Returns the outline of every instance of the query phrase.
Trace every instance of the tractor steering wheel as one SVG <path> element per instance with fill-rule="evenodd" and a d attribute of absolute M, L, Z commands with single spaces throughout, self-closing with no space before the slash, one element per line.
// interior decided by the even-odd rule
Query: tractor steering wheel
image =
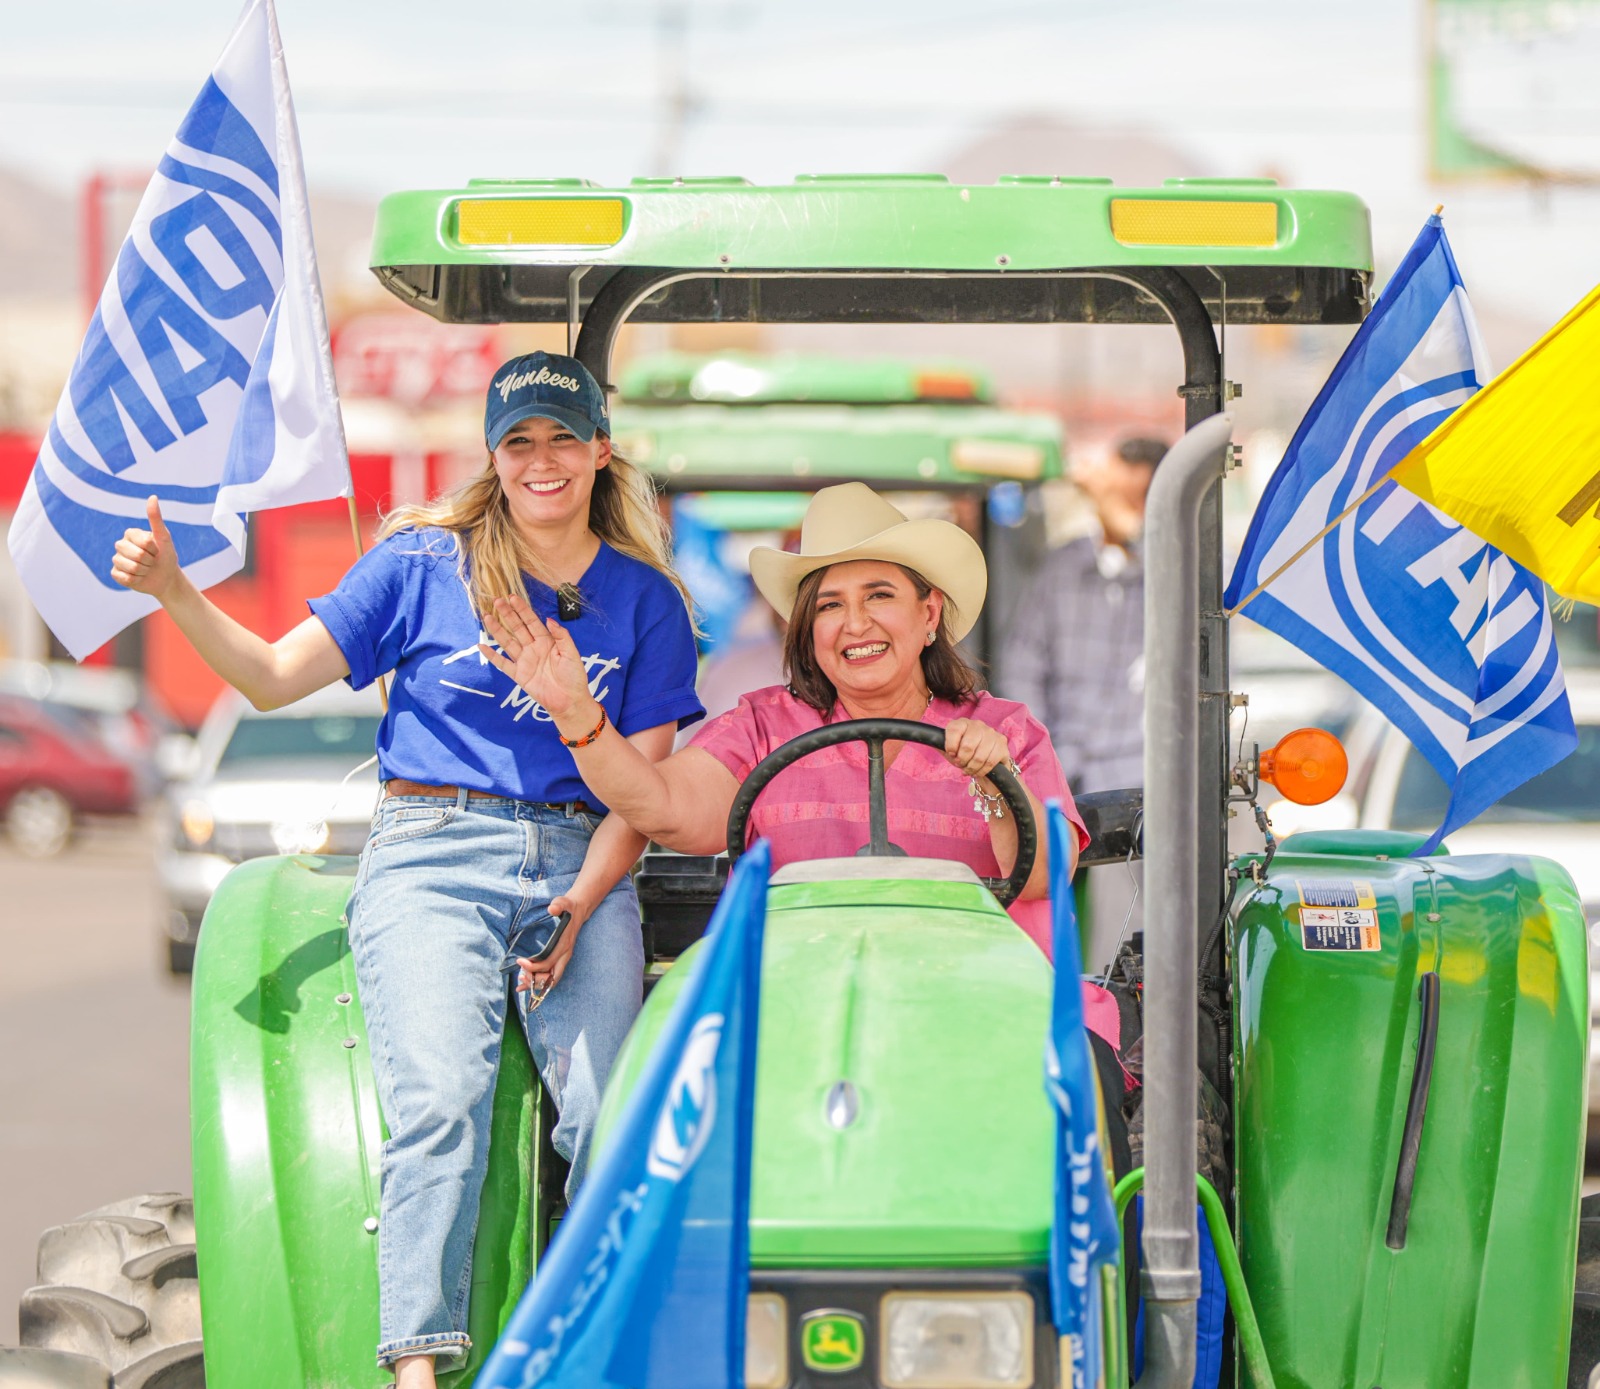
<path fill-rule="evenodd" d="M 870 842 L 857 851 L 858 856 L 903 856 L 905 851 L 889 841 L 885 786 L 884 744 L 890 740 L 921 744 L 944 751 L 946 731 L 933 725 L 902 719 L 863 719 L 830 724 L 801 734 L 773 750 L 750 771 L 733 801 L 727 824 L 728 853 L 731 864 L 744 852 L 749 819 L 755 800 L 775 776 L 809 754 L 845 742 L 864 741 L 868 748 Z M 1003 907 L 1017 899 L 1031 874 L 1038 850 L 1038 831 L 1031 807 L 1017 777 L 1002 763 L 988 774 L 1017 825 L 1017 856 L 1010 874 L 1003 878 L 979 878 Z"/>

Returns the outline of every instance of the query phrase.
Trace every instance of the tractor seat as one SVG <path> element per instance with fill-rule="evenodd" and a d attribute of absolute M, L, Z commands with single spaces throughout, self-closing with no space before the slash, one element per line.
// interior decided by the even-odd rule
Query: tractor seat
<path fill-rule="evenodd" d="M 728 876 L 729 864 L 725 855 L 686 855 L 656 850 L 643 855 L 634 881 L 642 916 L 646 962 L 674 959 L 703 935 Z"/>

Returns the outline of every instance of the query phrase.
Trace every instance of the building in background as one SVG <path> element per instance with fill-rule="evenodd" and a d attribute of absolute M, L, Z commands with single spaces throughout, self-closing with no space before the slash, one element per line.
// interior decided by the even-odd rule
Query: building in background
<path fill-rule="evenodd" d="M 366 269 L 373 203 L 313 194 L 313 213 L 363 538 L 370 539 L 384 511 L 446 488 L 480 465 L 482 392 L 497 362 L 530 348 L 565 349 L 560 329 L 442 325 L 396 305 Z M 994 379 L 1004 405 L 1049 411 L 1062 419 L 1071 451 L 1101 450 L 1130 430 L 1177 436 L 1182 424 L 1182 401 L 1146 383 L 1171 380 L 1173 345 L 1113 326 L 1040 325 L 1034 330 L 911 326 L 631 325 L 618 348 L 618 365 L 645 351 L 798 351 L 848 357 L 952 355 L 976 362 Z M 143 181 L 100 177 L 77 200 L 0 170 L 0 528 L 16 506 L 84 329 L 85 316 L 130 218 Z M 1158 185 L 1167 178 L 1253 171 L 1212 169 L 1180 147 L 1144 133 L 1046 118 L 1019 118 L 999 127 L 940 161 L 953 182 L 982 184 L 1013 176 L 1105 179 L 1126 186 Z M 1226 375 L 1249 384 L 1248 396 L 1233 402 L 1248 484 L 1228 491 L 1229 521 L 1239 534 L 1302 413 L 1328 374 L 1343 343 L 1284 325 L 1228 329 L 1224 345 Z M 345 505 L 333 501 L 256 516 L 245 570 L 210 591 L 220 604 L 257 630 L 279 632 L 304 618 L 306 597 L 329 589 L 356 555 Z M 123 632 L 97 659 L 144 672 L 162 700 L 186 723 L 198 723 L 219 685 L 160 614 Z M 0 546 L 0 656 L 47 657 L 53 646 Z M 1504 365 L 1543 328 L 1521 312 L 1498 310 L 1490 294 L 1474 289 L 1492 361 Z M 1081 527 L 1086 513 L 1070 484 L 1060 481 L 1042 491 L 1050 540 L 1060 543 Z"/>

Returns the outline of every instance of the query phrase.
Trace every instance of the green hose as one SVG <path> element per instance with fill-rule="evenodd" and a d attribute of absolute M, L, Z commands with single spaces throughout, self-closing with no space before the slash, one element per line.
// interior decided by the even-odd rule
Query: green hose
<path fill-rule="evenodd" d="M 1206 1177 L 1196 1174 L 1197 1193 L 1218 1260 L 1235 1324 L 1237 1340 L 1253 1389 L 1275 1389 L 1263 1341 L 1250 1300 L 1230 1227 L 1220 1198 Z M 1128 1373 L 1122 1348 L 1126 1345 L 1124 1278 L 1124 1259 L 1116 1267 L 1114 1309 L 1109 1314 L 1106 1382 L 1110 1389 L 1128 1389 Z M 1141 1166 L 1130 1172 L 1116 1184 L 1113 1196 L 1120 1224 L 1131 1201 L 1144 1185 L 1145 1171 Z"/>

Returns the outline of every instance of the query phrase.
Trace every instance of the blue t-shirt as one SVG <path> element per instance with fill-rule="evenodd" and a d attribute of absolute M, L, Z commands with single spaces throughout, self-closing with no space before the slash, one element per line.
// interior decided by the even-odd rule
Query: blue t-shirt
<path fill-rule="evenodd" d="M 347 658 L 350 686 L 360 690 L 382 673 L 395 673 L 377 743 L 380 774 L 432 785 L 456 785 L 519 799 L 543 802 L 595 802 L 545 710 L 477 651 L 479 641 L 488 642 L 458 564 L 454 536 L 434 528 L 398 533 L 380 542 L 351 569 L 332 593 L 308 601 Z M 597 556 L 577 586 L 582 599 L 581 616 L 564 623 L 587 665 L 592 692 L 623 736 L 663 724 L 687 725 L 704 716 L 695 692 L 696 648 L 685 607 L 674 585 L 658 571 L 601 543 Z M 548 586 L 527 578 L 528 599 L 540 617 L 556 616 L 556 594 Z"/>

